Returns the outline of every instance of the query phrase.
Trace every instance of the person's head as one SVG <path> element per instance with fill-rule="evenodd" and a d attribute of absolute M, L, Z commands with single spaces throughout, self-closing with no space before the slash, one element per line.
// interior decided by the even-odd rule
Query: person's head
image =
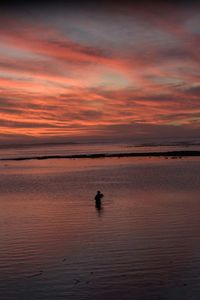
<path fill-rule="evenodd" d="M 100 194 L 100 191 L 97 191 L 97 194 Z"/>

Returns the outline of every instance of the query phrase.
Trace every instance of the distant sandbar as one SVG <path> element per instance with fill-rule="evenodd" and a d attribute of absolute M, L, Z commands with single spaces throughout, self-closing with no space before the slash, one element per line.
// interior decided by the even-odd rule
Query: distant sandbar
<path fill-rule="evenodd" d="M 170 151 L 166 152 L 144 152 L 136 153 L 138 152 L 128 153 L 105 153 L 85 154 L 65 155 L 50 155 L 42 156 L 26 157 L 8 158 L 4 158 L 0 159 L 2 161 L 13 161 L 32 160 L 36 160 L 57 159 L 75 159 L 92 158 L 90 159 L 97 158 L 112 158 L 117 157 L 115 158 L 128 157 L 169 157 L 174 158 L 189 157 L 200 156 L 200 151 Z"/>

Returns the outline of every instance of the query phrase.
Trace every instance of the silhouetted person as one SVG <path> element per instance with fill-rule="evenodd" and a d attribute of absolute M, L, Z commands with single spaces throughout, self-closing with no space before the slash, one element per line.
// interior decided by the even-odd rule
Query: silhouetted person
<path fill-rule="evenodd" d="M 96 202 L 97 201 L 101 201 L 101 199 L 105 196 L 99 191 L 97 191 L 97 193 L 95 197 Z"/>
<path fill-rule="evenodd" d="M 95 198 L 96 206 L 95 204 L 96 207 L 96 211 L 97 209 L 98 213 L 100 213 L 102 209 L 102 206 L 101 199 L 105 196 L 99 191 L 98 190 L 96 195 Z"/>

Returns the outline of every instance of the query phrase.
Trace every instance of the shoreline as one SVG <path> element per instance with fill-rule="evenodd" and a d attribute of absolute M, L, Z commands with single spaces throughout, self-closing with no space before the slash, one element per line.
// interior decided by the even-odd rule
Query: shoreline
<path fill-rule="evenodd" d="M 190 157 L 196 157 L 200 156 L 200 151 L 167 151 L 163 152 L 144 152 L 138 153 L 134 152 L 128 153 L 110 153 L 112 154 L 106 153 L 86 154 L 65 155 L 50 155 L 42 156 L 26 157 L 6 158 L 1 158 L 0 161 L 16 161 L 33 160 L 37 160 L 58 159 L 79 159 L 88 158 L 92 159 L 103 158 L 111 158 L 132 157 L 169 157 L 173 158 Z"/>

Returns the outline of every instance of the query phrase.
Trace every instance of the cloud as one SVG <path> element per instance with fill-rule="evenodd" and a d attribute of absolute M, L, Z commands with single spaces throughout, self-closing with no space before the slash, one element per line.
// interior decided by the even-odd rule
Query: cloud
<path fill-rule="evenodd" d="M 169 134 L 174 125 L 176 135 L 181 135 L 181 129 L 191 135 L 197 133 L 196 129 L 199 125 L 200 109 L 199 98 L 200 94 L 198 65 L 200 57 L 198 52 L 199 40 L 197 33 L 197 23 L 192 22 L 192 29 L 186 25 L 198 14 L 191 5 L 189 10 L 185 4 L 178 5 L 164 3 L 159 6 L 151 5 L 144 9 L 138 4 L 134 6 L 130 5 L 119 6 L 109 3 L 104 15 L 101 10 L 95 9 L 91 18 L 87 18 L 90 11 L 71 8 L 61 14 L 58 10 L 58 18 L 50 11 L 43 12 L 39 15 L 36 9 L 29 19 L 23 16 L 19 19 L 8 13 L 1 18 L 0 25 L 1 44 L 0 49 L 0 90 L 1 94 L 0 103 L 0 133 L 8 138 L 19 137 L 45 138 L 50 137 L 56 141 L 56 137 L 105 136 L 140 136 Z M 72 16 L 59 26 L 58 20 L 61 15 L 62 19 L 66 15 Z"/>
<path fill-rule="evenodd" d="M 197 96 L 199 100 L 200 98 L 200 84 L 199 86 L 195 86 L 193 87 L 187 88 L 183 91 L 186 91 L 184 92 L 192 96 Z"/>

